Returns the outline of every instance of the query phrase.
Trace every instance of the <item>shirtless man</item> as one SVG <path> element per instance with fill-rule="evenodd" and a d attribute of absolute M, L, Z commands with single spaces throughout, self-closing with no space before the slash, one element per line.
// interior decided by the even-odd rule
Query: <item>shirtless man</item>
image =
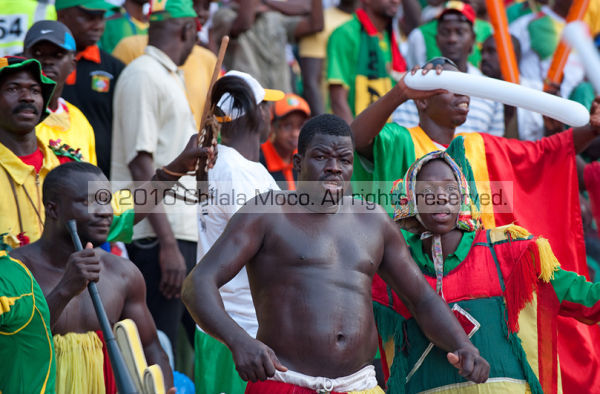
<path fill-rule="evenodd" d="M 297 155 L 293 158 L 299 179 L 297 191 L 276 191 L 259 196 L 249 202 L 233 216 L 223 234 L 185 280 L 181 297 L 194 318 L 203 329 L 223 342 L 230 348 L 240 376 L 249 382 L 246 393 L 277 392 L 290 384 L 315 390 L 356 391 L 376 389 L 375 372 L 370 364 L 375 354 L 378 340 L 373 315 L 371 292 L 372 278 L 377 272 L 398 292 L 431 341 L 448 352 L 448 359 L 468 379 L 478 382 L 487 380 L 489 367 L 443 302 L 431 289 L 412 260 L 402 236 L 381 207 L 342 195 L 349 185 L 353 163 L 353 140 L 350 128 L 342 119 L 332 115 L 321 115 L 307 122 L 301 130 Z M 245 265 L 247 270 L 259 325 L 257 339 L 253 339 L 225 313 L 218 289 L 236 275 Z M 284 199 L 286 204 L 272 203 Z"/>
<path fill-rule="evenodd" d="M 164 374 L 166 387 L 173 387 L 173 378 L 167 357 L 159 343 L 154 322 L 146 305 L 146 290 L 144 280 L 139 270 L 128 260 L 92 247 L 105 243 L 113 217 L 111 204 L 101 205 L 96 199 L 96 193 L 104 188 L 110 190 L 108 181 L 99 168 L 84 162 L 70 162 L 57 167 L 48 174 L 43 185 L 43 201 L 46 212 L 46 218 L 44 230 L 39 241 L 11 252 L 11 257 L 22 261 L 34 275 L 46 297 L 50 312 L 50 320 L 57 360 L 57 374 L 56 387 L 58 393 L 91 391 L 95 384 L 105 384 L 107 392 L 111 392 L 112 377 L 103 377 L 103 365 L 96 360 L 104 347 L 98 338 L 100 327 L 89 294 L 85 290 L 89 281 L 95 281 L 111 326 L 122 319 L 131 318 L 137 325 L 148 364 L 159 364 Z M 74 253 L 74 246 L 65 225 L 69 219 L 76 219 L 80 238 L 87 249 Z M 71 369 L 70 374 L 61 373 L 62 367 Z M 105 368 L 109 361 L 105 354 L 104 359 Z M 86 368 L 91 362 L 95 368 Z"/>

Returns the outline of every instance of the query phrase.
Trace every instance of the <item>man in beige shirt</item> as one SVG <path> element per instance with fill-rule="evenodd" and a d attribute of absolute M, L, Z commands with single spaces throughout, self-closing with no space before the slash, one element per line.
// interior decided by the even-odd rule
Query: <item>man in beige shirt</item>
<path fill-rule="evenodd" d="M 178 69 L 188 57 L 196 41 L 196 15 L 191 0 L 168 0 L 162 10 L 151 13 L 148 44 L 144 54 L 126 67 L 116 87 L 114 106 L 113 137 L 111 172 L 113 181 L 146 181 L 152 177 L 154 168 L 164 166 L 185 147 L 191 135 L 198 131 L 185 92 L 185 88 L 181 73 Z M 128 246 L 128 252 L 131 259 L 142 271 L 148 288 L 147 303 L 158 328 L 166 333 L 174 347 L 179 323 L 184 313 L 183 304 L 178 300 L 182 283 L 186 273 L 195 265 L 197 233 L 196 223 L 189 217 L 196 217 L 196 205 L 169 197 L 163 202 L 164 210 L 154 212 L 134 228 L 133 243 Z M 194 188 L 194 179 L 188 176 L 181 178 L 180 182 L 190 188 Z M 189 330 L 192 336 L 194 327 L 190 318 Z M 154 198 L 150 196 L 137 196 L 141 198 Z"/>

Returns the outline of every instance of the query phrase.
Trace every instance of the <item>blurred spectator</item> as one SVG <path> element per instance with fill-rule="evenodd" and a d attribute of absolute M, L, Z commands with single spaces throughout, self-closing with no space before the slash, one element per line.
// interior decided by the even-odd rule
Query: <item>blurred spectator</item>
<path fill-rule="evenodd" d="M 104 32 L 98 44 L 100 48 L 107 52 L 112 53 L 113 50 L 122 39 L 129 36 L 141 34 L 147 34 L 148 25 L 147 16 L 144 12 L 144 8 L 148 5 L 148 0 L 125 0 L 120 10 L 106 19 L 106 24 Z"/>
<path fill-rule="evenodd" d="M 521 108 L 517 108 L 504 105 L 505 138 L 518 138 L 522 140 L 529 140 L 533 141 L 541 139 L 544 135 L 544 122 L 541 114 Z M 491 78 L 502 79 L 495 38 L 491 35 L 484 43 L 481 51 L 482 57 L 481 66 L 481 70 L 483 74 Z M 520 75 L 520 84 L 524 86 L 539 90 L 543 89 L 542 84 L 538 81 L 532 81 Z M 517 63 L 519 62 L 521 54 L 519 40 L 515 37 L 511 35 Z"/>
<path fill-rule="evenodd" d="M 521 74 L 528 79 L 543 82 L 546 78 L 554 53 L 559 42 L 561 33 L 564 26 L 566 16 L 573 0 L 556 0 L 551 7 L 544 4 L 539 12 L 525 15 L 515 20 L 509 27 L 510 33 L 520 40 L 522 55 L 519 67 Z M 576 53 L 572 52 L 568 58 L 564 70 L 564 75 L 560 89 L 560 96 L 568 97 L 576 85 L 582 81 L 584 76 L 584 69 Z"/>
<path fill-rule="evenodd" d="M 198 45 L 194 45 L 191 53 L 184 63 L 179 69 L 183 72 L 183 76 L 187 98 L 193 114 L 198 127 L 206 99 L 208 88 L 216 62 L 216 57 L 210 50 Z M 127 64 L 143 54 L 148 42 L 148 35 L 135 35 L 123 39 L 115 48 L 112 55 Z M 208 7 L 210 3 L 208 0 L 194 1 L 194 7 L 200 17 L 200 22 L 205 21 L 208 16 Z"/>
<path fill-rule="evenodd" d="M 447 7 L 439 16 L 437 26 L 438 30 L 436 39 L 443 56 L 449 59 L 455 64 L 459 71 L 475 75 L 482 75 L 480 70 L 468 61 L 468 57 L 472 50 L 475 39 L 473 28 L 476 14 L 470 5 L 458 1 L 447 3 Z M 456 132 L 480 132 L 500 136 L 504 136 L 504 111 L 501 103 L 476 97 L 470 97 L 467 120 L 456 128 Z M 419 122 L 419 114 L 414 101 L 409 100 L 398 107 L 393 114 L 393 121 L 406 127 L 418 126 Z"/>
<path fill-rule="evenodd" d="M 327 85 L 323 71 L 326 67 L 327 57 L 327 45 L 329 37 L 334 30 L 342 24 L 350 20 L 358 2 L 357 0 L 342 0 L 337 7 L 332 7 L 324 11 L 324 27 L 323 31 L 302 38 L 299 43 L 299 61 L 301 69 L 304 90 L 303 94 L 310 106 L 311 112 L 316 116 L 326 111 L 326 107 L 329 107 L 328 100 L 328 92 Z"/>
<path fill-rule="evenodd" d="M 292 93 L 288 93 L 284 98 L 276 102 L 272 108 L 271 134 L 269 139 L 261 145 L 260 161 L 278 183 L 281 189 L 290 190 L 296 190 L 296 185 L 297 175 L 293 165 L 293 157 L 297 152 L 298 138 L 300 130 L 306 121 L 311 115 L 310 109 L 307 102 L 302 98 Z"/>
<path fill-rule="evenodd" d="M 52 0 L 2 0 L 0 8 L 0 57 L 20 54 L 23 50 L 23 42 L 26 32 L 36 21 L 45 20 L 56 20 L 56 12 Z"/>
<path fill-rule="evenodd" d="M 285 2 L 269 0 L 235 0 L 215 12 L 212 20 L 213 26 L 210 32 L 210 47 L 216 52 L 222 37 L 229 34 L 231 40 L 223 62 L 225 69 L 243 71 L 255 77 L 263 86 L 267 86 L 287 92 L 292 91 L 291 74 L 286 58 L 286 45 L 306 35 L 318 32 L 323 29 L 323 9 L 321 0 L 310 0 L 310 13 L 301 16 L 285 15 L 279 11 L 284 11 L 288 14 L 301 11 L 298 6 L 308 2 Z"/>
<path fill-rule="evenodd" d="M 196 41 L 196 13 L 190 0 L 161 0 L 162 8 L 155 8 L 150 17 L 148 44 L 145 53 L 127 66 L 117 84 L 115 92 L 113 137 L 111 172 L 113 181 L 146 181 L 152 178 L 155 168 L 163 167 L 187 145 L 191 135 L 198 132 L 187 100 L 179 66 L 187 59 Z M 156 209 L 134 228 L 133 242 L 127 248 L 131 260 L 138 266 L 146 281 L 147 289 L 147 303 L 156 323 L 157 328 L 165 333 L 176 349 L 177 328 L 184 313 L 184 306 L 178 299 L 182 282 L 186 274 L 196 263 L 197 226 L 188 218 L 196 216 L 196 206 L 177 199 L 171 204 L 165 204 L 163 209 Z M 191 177 L 182 177 L 180 183 L 193 190 L 195 183 Z M 193 336 L 194 324 L 190 324 L 188 335 Z"/>
<path fill-rule="evenodd" d="M 41 63 L 44 74 L 56 82 L 56 87 L 48 105 L 49 116 L 36 126 L 36 136 L 45 144 L 50 144 L 59 147 L 65 144 L 80 151 L 82 159 L 96 165 L 97 163 L 94 132 L 85 115 L 76 107 L 61 97 L 65 81 L 68 76 L 76 67 L 75 58 L 76 45 L 73 36 L 65 25 L 57 21 L 39 21 L 34 24 L 27 33 L 24 43 L 26 57 L 37 59 Z"/>
<path fill-rule="evenodd" d="M 331 34 L 328 44 L 327 54 L 328 58 L 327 73 L 332 112 L 350 123 L 356 115 L 391 89 L 399 78 L 402 72 L 406 70 L 406 63 L 399 50 L 399 40 L 392 27 L 392 21 L 398 10 L 400 0 L 371 0 L 361 2 L 362 8 L 357 9 L 352 19 L 339 27 Z"/>
<path fill-rule="evenodd" d="M 407 62 L 409 69 L 416 65 L 422 65 L 428 60 L 440 56 L 444 56 L 437 40 L 439 13 L 434 20 L 427 22 L 411 32 L 408 38 L 408 45 Z M 472 49 L 469 53 L 468 61 L 477 68 L 481 60 L 480 47 L 484 40 L 491 35 L 493 30 L 490 23 L 476 17 L 474 21 L 472 30 L 474 31 L 475 39 Z M 440 12 L 448 8 L 453 8 L 457 9 L 462 7 L 461 1 L 453 0 L 446 3 Z M 470 2 L 466 1 L 463 3 L 467 4 Z"/>
<path fill-rule="evenodd" d="M 110 173 L 113 109 L 113 102 L 114 88 L 120 74 L 124 67 L 123 63 L 98 47 L 97 43 L 104 30 L 104 16 L 106 11 L 113 9 L 113 5 L 101 0 L 56 0 L 56 7 L 59 21 L 63 23 L 69 28 L 75 39 L 77 52 L 76 56 L 77 64 L 76 69 L 67 77 L 62 96 L 81 110 L 92 126 L 95 134 L 98 165 L 108 177 Z"/>
<path fill-rule="evenodd" d="M 277 101 L 283 97 L 283 92 L 263 88 L 256 79 L 248 74 L 233 70 L 217 81 L 212 91 L 211 104 L 216 107 L 216 114 L 221 114 L 221 142 L 218 146 L 218 158 L 214 167 L 208 171 L 208 183 L 211 197 L 202 202 L 198 218 L 198 247 L 197 262 L 205 255 L 221 235 L 231 218 L 243 205 L 257 194 L 279 189 L 275 181 L 262 164 L 258 162 L 261 142 L 265 141 L 268 134 L 270 121 L 267 101 Z M 224 344 L 198 328 L 196 332 L 195 347 L 195 384 L 197 393 L 213 393 L 244 394 L 246 385 L 236 370 L 231 352 Z M 252 337 L 256 337 L 258 325 L 246 270 L 244 267 L 234 278 L 219 289 L 225 310 L 232 319 Z M 230 200 L 221 197 L 235 192 L 236 197 Z"/>

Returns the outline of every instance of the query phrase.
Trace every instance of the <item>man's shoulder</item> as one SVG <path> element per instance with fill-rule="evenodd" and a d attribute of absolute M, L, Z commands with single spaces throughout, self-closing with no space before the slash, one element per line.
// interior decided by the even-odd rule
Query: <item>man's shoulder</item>
<path fill-rule="evenodd" d="M 351 19 L 344 23 L 340 25 L 331 33 L 330 40 L 342 39 L 343 37 L 350 38 L 358 38 L 361 30 L 361 24 L 354 14 Z"/>
<path fill-rule="evenodd" d="M 125 65 L 123 62 L 109 53 L 99 48 L 101 62 L 100 66 L 104 67 L 108 70 L 112 70 L 115 72 L 120 73 L 120 71 L 124 69 Z"/>
<path fill-rule="evenodd" d="M 129 278 L 134 275 L 139 271 L 133 262 L 128 259 L 114 254 L 106 251 L 99 248 L 95 248 L 99 256 L 102 263 L 105 267 L 107 273 L 108 273 L 112 276 L 117 276 L 122 277 Z"/>

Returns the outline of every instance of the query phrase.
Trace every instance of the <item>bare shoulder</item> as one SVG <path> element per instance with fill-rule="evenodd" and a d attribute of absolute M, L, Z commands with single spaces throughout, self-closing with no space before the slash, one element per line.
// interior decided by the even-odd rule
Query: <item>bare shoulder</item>
<path fill-rule="evenodd" d="M 39 254 L 38 249 L 35 244 L 30 244 L 25 246 L 14 249 L 9 252 L 9 256 L 14 259 L 19 260 L 29 268 L 37 266 L 41 259 L 39 258 Z"/>
<path fill-rule="evenodd" d="M 101 262 L 108 273 L 112 276 L 117 276 L 125 279 L 129 282 L 134 281 L 141 277 L 143 278 L 141 273 L 134 263 L 127 259 L 105 251 L 101 249 L 95 249 L 98 251 Z"/>

